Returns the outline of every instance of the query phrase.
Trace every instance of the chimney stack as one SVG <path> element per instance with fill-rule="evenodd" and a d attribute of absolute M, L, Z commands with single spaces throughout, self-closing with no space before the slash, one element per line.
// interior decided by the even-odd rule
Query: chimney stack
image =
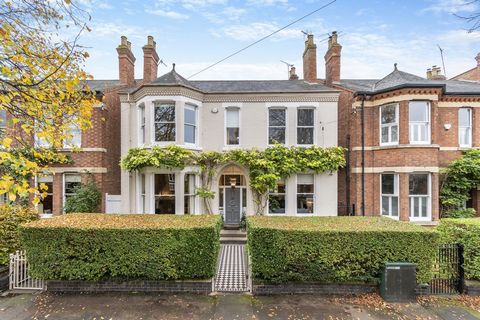
<path fill-rule="evenodd" d="M 305 47 L 303 55 L 303 72 L 304 80 L 311 82 L 317 81 L 317 62 L 316 45 L 314 42 L 314 38 L 313 34 L 308 34 L 305 43 Z"/>
<path fill-rule="evenodd" d="M 131 42 L 127 41 L 127 37 L 121 35 L 121 42 L 117 49 L 118 56 L 119 62 L 119 76 L 120 84 L 129 86 L 130 87 L 135 85 L 135 73 L 134 68 L 135 58 L 131 50 Z"/>
<path fill-rule="evenodd" d="M 156 43 L 154 40 L 153 36 L 148 36 L 147 40 L 147 44 L 143 46 L 144 60 L 144 67 L 143 78 L 144 82 L 150 82 L 156 79 L 157 77 L 159 57 L 156 51 Z"/>
<path fill-rule="evenodd" d="M 298 80 L 299 78 L 297 74 L 296 73 L 296 68 L 293 66 L 291 66 L 289 73 L 289 80 Z"/>
<path fill-rule="evenodd" d="M 435 65 L 431 68 L 427 69 L 427 79 L 432 80 L 446 80 L 446 78 L 445 76 L 441 74 L 441 68 Z"/>
<path fill-rule="evenodd" d="M 338 36 L 336 31 L 333 31 L 331 36 L 329 37 L 328 44 L 328 49 L 324 57 L 325 61 L 325 85 L 332 85 L 332 83 L 340 81 L 341 57 L 341 52 L 342 46 L 338 43 L 337 38 Z"/>
<path fill-rule="evenodd" d="M 480 67 L 480 51 L 476 56 L 475 58 L 477 62 L 477 67 Z"/>

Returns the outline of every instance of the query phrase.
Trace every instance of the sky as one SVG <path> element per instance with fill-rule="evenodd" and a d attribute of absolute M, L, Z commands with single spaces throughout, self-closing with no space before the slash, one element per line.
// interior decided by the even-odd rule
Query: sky
<path fill-rule="evenodd" d="M 143 53 L 141 47 L 146 44 L 148 35 L 153 35 L 157 44 L 157 52 L 167 66 L 159 65 L 158 76 L 170 71 L 172 63 L 176 63 L 176 71 L 190 80 L 287 79 L 287 67 L 281 60 L 296 65 L 298 75 L 302 78 L 302 58 L 305 37 L 301 30 L 313 33 L 317 44 L 318 78 L 324 78 L 324 56 L 327 46 L 328 33 L 336 30 L 340 35 L 338 40 L 342 47 L 341 77 L 345 79 L 358 78 L 382 78 L 393 70 L 393 64 L 397 63 L 400 70 L 424 77 L 427 67 L 443 65 L 437 44 L 444 50 L 446 77 L 452 77 L 475 66 L 476 62 L 474 58 L 480 51 L 480 31 L 466 33 L 470 24 L 454 15 L 467 15 L 480 11 L 480 1 L 473 3 L 469 0 L 410 0 L 394 1 L 338 0 L 316 13 L 220 64 L 191 78 L 191 75 L 253 42 L 326 4 L 331 0 L 167 0 L 76 0 L 91 13 L 92 19 L 89 24 L 92 31 L 81 36 L 80 43 L 88 48 L 89 56 L 85 68 L 96 79 L 118 79 L 118 61 L 116 48 L 120 41 L 120 36 L 125 35 L 132 44 L 134 54 L 136 58 L 135 71 L 137 78 L 142 78 L 143 68 Z"/>

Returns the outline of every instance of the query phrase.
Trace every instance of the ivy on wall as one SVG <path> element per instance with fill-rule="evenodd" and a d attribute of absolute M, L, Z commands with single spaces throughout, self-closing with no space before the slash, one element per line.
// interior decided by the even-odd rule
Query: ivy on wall
<path fill-rule="evenodd" d="M 211 188 L 216 169 L 228 163 L 237 163 L 249 170 L 250 186 L 252 190 L 256 213 L 261 214 L 266 206 L 268 191 L 274 188 L 278 180 L 297 173 L 308 172 L 322 173 L 327 172 L 333 172 L 345 166 L 344 149 L 340 147 L 321 148 L 316 146 L 306 147 L 286 147 L 282 145 L 275 145 L 264 150 L 252 149 L 235 149 L 224 152 L 207 151 L 203 152 L 194 152 L 178 146 L 172 145 L 163 148 L 155 146 L 151 149 L 136 148 L 130 149 L 128 154 L 121 160 L 121 168 L 130 172 L 146 167 L 151 167 L 171 169 L 182 169 L 188 166 L 197 166 L 200 170 L 202 185 L 197 191 L 197 195 L 203 197 L 208 213 L 212 213 L 211 202 L 215 194 Z"/>
<path fill-rule="evenodd" d="M 464 207 L 464 203 L 470 199 L 470 192 L 480 184 L 480 150 L 469 150 L 464 152 L 463 156 L 451 162 L 442 172 L 444 175 L 440 193 L 440 200 L 442 207 L 442 216 L 450 216 L 454 212 L 459 210 Z"/>

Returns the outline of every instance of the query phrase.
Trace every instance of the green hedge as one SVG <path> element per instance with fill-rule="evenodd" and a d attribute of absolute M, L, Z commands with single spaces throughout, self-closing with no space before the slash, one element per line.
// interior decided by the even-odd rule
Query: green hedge
<path fill-rule="evenodd" d="M 296 282 L 373 282 L 377 278 L 385 262 L 411 262 L 417 264 L 417 282 L 427 283 L 432 277 L 431 269 L 438 246 L 438 233 L 434 230 L 386 218 L 374 217 L 264 217 L 258 216 L 247 218 L 248 246 L 253 277 L 258 280 L 275 283 Z"/>
<path fill-rule="evenodd" d="M 16 206 L 0 205 L 0 266 L 9 264 L 9 254 L 21 249 L 19 234 L 19 228 L 20 224 L 38 219 L 38 213 L 31 208 Z"/>
<path fill-rule="evenodd" d="M 441 219 L 440 223 L 437 229 L 440 233 L 442 242 L 449 243 L 458 243 L 463 245 L 464 249 L 464 264 L 465 278 L 469 280 L 480 280 L 480 218 L 470 218 L 468 219 Z"/>
<path fill-rule="evenodd" d="M 21 227 L 21 239 L 26 250 L 31 269 L 31 273 L 34 277 L 50 280 L 76 280 L 129 279 L 168 280 L 205 279 L 213 277 L 219 248 L 219 237 L 222 219 L 217 215 L 206 215 L 196 216 L 95 214 L 88 214 L 69 214 L 30 223 Z"/>

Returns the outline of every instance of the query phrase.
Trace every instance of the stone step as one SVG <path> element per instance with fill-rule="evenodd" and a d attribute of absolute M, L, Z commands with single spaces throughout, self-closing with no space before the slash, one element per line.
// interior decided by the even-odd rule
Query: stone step
<path fill-rule="evenodd" d="M 224 224 L 223 227 L 224 230 L 239 230 L 241 228 L 240 224 Z"/>
<path fill-rule="evenodd" d="M 221 236 L 230 237 L 235 237 L 246 238 L 246 232 L 241 230 L 228 230 L 222 229 L 220 233 Z"/>
<path fill-rule="evenodd" d="M 220 239 L 220 243 L 223 244 L 246 244 L 247 240 L 247 238 L 245 237 L 230 237 L 222 236 Z"/>

